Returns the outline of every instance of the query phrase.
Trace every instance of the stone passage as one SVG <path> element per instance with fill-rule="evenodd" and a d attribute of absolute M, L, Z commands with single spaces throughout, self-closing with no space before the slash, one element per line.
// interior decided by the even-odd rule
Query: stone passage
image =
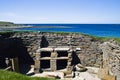
<path fill-rule="evenodd" d="M 72 53 L 73 55 L 72 50 L 69 49 L 71 48 L 42 48 L 38 50 L 36 54 L 35 68 L 36 67 L 38 69 L 42 69 L 44 71 L 54 71 L 63 69 L 72 70 L 72 63 L 71 65 L 72 61 Z"/>

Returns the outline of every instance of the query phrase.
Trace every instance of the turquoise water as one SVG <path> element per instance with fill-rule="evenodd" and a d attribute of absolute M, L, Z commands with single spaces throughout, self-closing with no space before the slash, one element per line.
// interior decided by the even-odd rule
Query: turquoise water
<path fill-rule="evenodd" d="M 31 26 L 33 27 L 25 28 L 21 28 L 16 30 L 26 30 L 30 31 L 28 30 L 32 31 L 36 31 L 49 32 L 78 32 L 92 35 L 96 36 L 105 37 L 120 37 L 120 24 L 25 24 L 23 25 Z"/>

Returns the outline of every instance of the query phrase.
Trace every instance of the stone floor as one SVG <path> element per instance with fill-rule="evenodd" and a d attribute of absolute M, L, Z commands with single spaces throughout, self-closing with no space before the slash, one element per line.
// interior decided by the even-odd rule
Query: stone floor
<path fill-rule="evenodd" d="M 97 77 L 97 73 L 99 68 L 91 67 L 87 67 L 88 70 L 84 72 L 77 72 L 77 71 L 71 74 L 74 74 L 76 76 L 73 78 L 64 78 L 64 73 L 59 71 L 52 72 L 48 72 L 38 73 L 31 76 L 33 77 L 54 77 L 58 76 L 62 79 L 57 79 L 60 80 L 101 80 L 101 79 Z"/>

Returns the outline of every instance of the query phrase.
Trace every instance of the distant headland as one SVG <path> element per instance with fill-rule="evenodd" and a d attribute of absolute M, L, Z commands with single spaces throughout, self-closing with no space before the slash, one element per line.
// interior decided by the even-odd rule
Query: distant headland
<path fill-rule="evenodd" d="M 19 26 L 21 24 L 16 24 L 12 22 L 0 21 L 0 27 L 4 27 L 5 25 L 5 27 L 10 26 Z"/>
<path fill-rule="evenodd" d="M 82 33 L 91 35 L 95 36 L 104 37 L 119 37 L 120 39 L 120 32 L 119 34 L 120 30 L 120 24 L 74 24 L 70 23 L 70 24 L 65 23 L 67 24 L 61 24 L 63 23 L 59 24 L 52 23 L 54 24 L 46 23 L 32 23 L 26 24 L 28 23 L 24 24 L 16 24 L 12 22 L 1 22 L 0 25 L 0 31 L 34 31 L 49 32 L 68 32 L 72 33 L 70 32 L 78 33 Z"/>
<path fill-rule="evenodd" d="M 18 28 L 30 27 L 31 26 L 26 26 L 22 24 L 16 24 L 12 22 L 2 21 L 0 21 L 0 30 L 5 30 Z"/>

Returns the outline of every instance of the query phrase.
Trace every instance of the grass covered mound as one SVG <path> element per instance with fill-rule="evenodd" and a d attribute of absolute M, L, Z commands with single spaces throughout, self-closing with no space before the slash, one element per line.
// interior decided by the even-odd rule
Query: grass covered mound
<path fill-rule="evenodd" d="M 12 22 L 8 22 L 0 21 L 0 27 L 4 27 L 17 26 L 21 26 L 21 24 L 16 24 Z"/>
<path fill-rule="evenodd" d="M 26 76 L 21 74 L 9 71 L 6 71 L 0 70 L 0 80 L 54 80 L 50 78 L 46 78 L 32 77 Z"/>
<path fill-rule="evenodd" d="M 11 22 L 1 22 L 0 20 L 0 26 L 15 26 L 15 24 Z"/>

